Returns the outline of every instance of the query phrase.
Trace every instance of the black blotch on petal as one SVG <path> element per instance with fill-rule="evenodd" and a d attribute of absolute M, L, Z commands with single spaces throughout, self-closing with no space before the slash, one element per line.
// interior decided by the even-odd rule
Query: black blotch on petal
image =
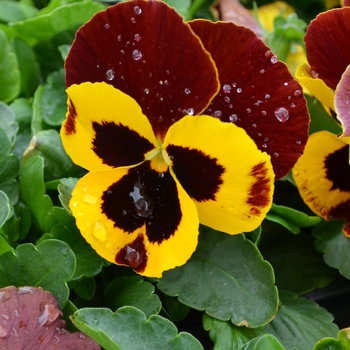
<path fill-rule="evenodd" d="M 146 224 L 146 235 L 151 243 L 159 243 L 170 238 L 176 231 L 181 221 L 182 215 L 176 184 L 169 171 L 162 173 L 158 173 L 150 168 L 150 162 L 147 161 L 134 168 L 128 170 L 128 174 L 124 176 L 117 182 L 113 184 L 103 193 L 102 198 L 103 201 L 101 207 L 102 211 L 108 218 L 114 222 L 114 226 L 119 228 L 127 232 L 133 232 Z"/>
<path fill-rule="evenodd" d="M 209 157 L 199 150 L 186 148 L 181 146 L 169 145 L 166 149 L 173 164 L 173 169 L 177 178 L 189 196 L 199 202 L 210 200 L 215 200 L 215 195 L 223 182 L 222 176 L 225 171 L 224 167 L 217 163 L 217 159 Z"/>
<path fill-rule="evenodd" d="M 331 190 L 339 189 L 341 191 L 346 192 L 350 192 L 350 176 L 349 153 L 349 145 L 345 145 L 345 146 L 331 154 L 327 156 L 325 162 L 326 175 L 328 179 L 333 183 Z"/>
<path fill-rule="evenodd" d="M 153 149 L 155 147 L 147 139 L 140 135 L 135 131 L 126 126 L 112 122 L 103 121 L 102 124 L 96 122 L 92 122 L 95 133 L 95 137 L 92 143 L 93 145 L 93 150 L 103 163 L 113 167 L 133 165 L 142 162 L 144 159 L 144 154 Z"/>

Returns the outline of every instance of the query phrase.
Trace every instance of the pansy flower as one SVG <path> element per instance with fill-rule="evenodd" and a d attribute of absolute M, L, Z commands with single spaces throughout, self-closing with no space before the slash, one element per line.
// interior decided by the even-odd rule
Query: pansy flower
<path fill-rule="evenodd" d="M 315 213 L 327 220 L 345 218 L 343 230 L 346 235 L 350 237 L 350 176 L 349 153 L 350 117 L 350 43 L 348 35 L 350 31 L 350 8 L 345 8 L 328 11 L 319 15 L 311 23 L 307 30 L 305 41 L 308 62 L 309 66 L 305 65 L 299 69 L 303 74 L 299 79 L 329 110 L 332 115 L 342 124 L 343 132 L 339 138 L 325 130 L 311 135 L 305 150 L 304 155 L 300 158 L 293 171 L 293 175 L 301 195 L 305 202 Z"/>
<path fill-rule="evenodd" d="M 90 171 L 77 184 L 73 191 L 70 206 L 82 235 L 101 256 L 114 263 L 130 266 L 139 274 L 160 277 L 164 271 L 183 264 L 189 259 L 197 244 L 199 223 L 230 234 L 253 230 L 261 223 L 271 205 L 274 177 L 279 178 L 287 174 L 303 151 L 307 138 L 309 120 L 300 85 L 293 79 L 286 67 L 255 34 L 246 28 L 227 23 L 198 20 L 186 24 L 175 11 L 160 1 L 131 1 L 112 6 L 96 15 L 78 31 L 65 65 L 68 100 L 68 114 L 61 130 L 61 137 L 67 152 L 76 163 Z"/>

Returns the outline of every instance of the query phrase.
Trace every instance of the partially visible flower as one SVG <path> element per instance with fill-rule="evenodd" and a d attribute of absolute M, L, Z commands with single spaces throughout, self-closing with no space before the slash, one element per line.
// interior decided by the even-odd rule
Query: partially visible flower
<path fill-rule="evenodd" d="M 32 349 L 58 350 L 62 349 L 71 350 L 79 349 L 94 350 L 99 350 L 100 346 L 90 338 L 80 332 L 71 333 L 66 330 L 66 323 L 61 319 L 62 313 L 56 300 L 50 292 L 44 292 L 40 287 L 38 288 L 27 286 L 18 288 L 12 286 L 0 289 L 0 348 L 13 350 Z"/>
<path fill-rule="evenodd" d="M 315 213 L 327 220 L 345 218 L 343 229 L 345 235 L 350 236 L 350 175 L 349 152 L 350 120 L 350 41 L 348 35 L 350 31 L 350 8 L 346 8 L 331 10 L 319 15 L 311 23 L 307 30 L 305 41 L 307 56 L 310 66 L 304 65 L 299 68 L 298 79 L 327 107 L 331 114 L 339 120 L 343 128 L 343 132 L 340 139 L 327 131 L 316 133 L 310 136 L 304 154 L 299 160 L 293 170 L 293 176 L 303 199 Z"/>
<path fill-rule="evenodd" d="M 272 199 L 274 171 L 278 179 L 288 173 L 302 152 L 307 139 L 308 115 L 300 86 L 273 53 L 250 30 L 227 23 L 198 20 L 185 24 L 180 16 L 161 1 L 134 1 L 119 4 L 99 13 L 78 31 L 66 62 L 66 77 L 69 107 L 66 120 L 61 129 L 62 142 L 73 161 L 90 171 L 75 187 L 70 204 L 78 226 L 84 237 L 99 254 L 111 262 L 130 266 L 140 274 L 160 277 L 164 271 L 185 263 L 196 248 L 199 222 L 229 234 L 235 234 L 254 229 L 260 224 L 271 205 Z"/>

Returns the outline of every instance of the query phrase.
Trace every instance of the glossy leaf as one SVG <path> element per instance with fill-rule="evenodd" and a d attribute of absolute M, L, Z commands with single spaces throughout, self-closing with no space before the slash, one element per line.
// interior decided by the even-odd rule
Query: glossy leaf
<path fill-rule="evenodd" d="M 263 259 L 255 245 L 241 235 L 231 236 L 203 227 L 199 236 L 199 243 L 196 251 L 186 265 L 164 273 L 163 278 L 158 282 L 157 287 L 166 294 L 172 296 L 178 296 L 179 301 L 198 310 L 204 310 L 210 315 L 220 320 L 229 320 L 236 325 L 241 326 L 258 327 L 268 323 L 275 313 L 277 308 L 277 291 L 274 285 L 274 275 L 271 265 Z"/>
<path fill-rule="evenodd" d="M 203 328 L 207 331 L 209 331 L 209 335 L 214 344 L 214 350 L 219 350 L 223 349 L 228 350 L 239 350 L 245 344 L 250 341 L 250 340 L 265 334 L 267 332 L 262 328 L 254 328 L 238 327 L 230 322 L 217 320 L 218 319 L 213 318 L 206 314 L 203 314 Z"/>
<path fill-rule="evenodd" d="M 310 216 L 300 211 L 287 207 L 273 204 L 269 212 L 266 217 L 266 219 L 277 223 L 286 228 L 290 231 L 295 234 L 299 234 L 301 232 L 301 228 L 312 226 L 319 223 L 323 220 L 317 216 Z"/>
<path fill-rule="evenodd" d="M 42 114 L 42 105 L 41 100 L 43 92 L 43 85 L 40 85 L 37 89 L 34 95 L 33 106 L 33 113 L 31 125 L 32 135 L 36 134 L 41 131 L 45 129 L 50 129 L 50 126 L 49 126 L 44 122 Z"/>
<path fill-rule="evenodd" d="M 93 278 L 85 278 L 80 281 L 79 280 L 73 290 L 81 299 L 86 300 L 91 300 L 93 297 L 95 293 L 96 287 L 95 279 Z"/>
<path fill-rule="evenodd" d="M 69 213 L 72 214 L 71 210 L 69 206 L 69 202 L 72 196 L 72 192 L 78 180 L 77 178 L 73 178 L 69 177 L 71 178 L 63 178 L 59 181 L 62 182 L 58 185 L 59 197 L 61 203 L 63 208 Z"/>
<path fill-rule="evenodd" d="M 52 214 L 52 202 L 49 196 L 44 193 L 46 191 L 43 178 L 44 162 L 43 158 L 38 155 L 27 160 L 22 166 L 21 174 L 19 183 L 20 191 L 20 196 L 21 198 L 27 206 L 31 214 L 34 224 L 43 232 L 50 232 L 51 227 L 55 224 L 55 220 Z"/>
<path fill-rule="evenodd" d="M 6 194 L 0 190 L 0 226 L 1 228 L 8 218 L 10 214 L 11 208 L 10 209 L 9 199 Z"/>
<path fill-rule="evenodd" d="M 350 239 L 345 236 L 342 230 L 343 222 L 341 221 L 331 221 L 329 222 L 324 222 L 314 227 L 313 231 L 313 235 L 316 239 L 315 243 L 316 249 L 320 252 L 324 253 L 324 259 L 327 265 L 340 270 L 338 271 L 347 278 L 350 279 L 350 257 L 349 253 L 350 249 Z"/>
<path fill-rule="evenodd" d="M 109 306 L 114 310 L 124 306 L 133 306 L 144 312 L 147 318 L 154 314 L 158 314 L 162 305 L 158 296 L 154 293 L 155 289 L 153 285 L 146 281 L 145 282 L 141 276 L 132 276 L 128 277 L 119 277 L 113 280 L 107 287 L 104 294 L 106 300 L 110 301 Z"/>
<path fill-rule="evenodd" d="M 13 250 L 11 246 L 8 243 L 5 238 L 1 235 L 0 236 L 0 256 L 5 253 L 9 251 Z"/>
<path fill-rule="evenodd" d="M 272 264 L 276 278 L 276 284 L 278 288 L 288 290 L 300 294 L 305 294 L 317 288 L 323 288 L 330 284 L 335 278 L 337 274 L 335 270 L 328 267 L 324 262 L 321 254 L 316 251 L 314 247 L 314 240 L 310 235 L 305 232 L 299 235 L 292 235 L 284 228 L 276 224 L 265 222 L 264 221 L 262 239 L 259 247 L 264 258 Z"/>
<path fill-rule="evenodd" d="M 312 301 L 299 297 L 290 292 L 280 291 L 280 306 L 276 316 L 271 323 L 265 326 L 265 330 L 276 337 L 282 344 L 287 349 L 309 350 L 313 348 L 317 341 L 328 336 L 335 337 L 338 331 L 338 327 L 332 322 L 333 319 L 332 315 Z"/>
<path fill-rule="evenodd" d="M 111 310 L 103 308 L 92 308 L 80 309 L 73 315 L 72 320 L 75 326 L 80 330 L 96 341 L 107 350 L 134 350 L 155 349 L 170 350 L 177 349 L 192 350 L 203 349 L 198 340 L 188 333 L 182 332 L 178 334 L 175 325 L 168 320 L 158 315 L 153 315 L 147 320 L 144 313 L 136 308 L 130 306 L 126 306 L 119 309 L 113 314 Z"/>
<path fill-rule="evenodd" d="M 255 338 L 250 341 L 240 348 L 240 350 L 264 350 L 268 349 L 279 350 L 285 350 L 285 349 L 278 340 L 273 335 L 269 334 L 265 334 L 257 338 Z"/>
<path fill-rule="evenodd" d="M 0 28 L 0 101 L 8 102 L 12 100 L 17 97 L 20 91 L 20 73 L 18 68 L 18 64 L 16 56 L 11 47 L 4 32 Z"/>
<path fill-rule="evenodd" d="M 11 43 L 12 47 L 17 56 L 18 64 L 21 76 L 21 92 L 27 97 L 32 97 L 37 87 L 41 81 L 40 72 L 40 68 L 37 61 L 33 50 L 29 47 L 27 43 L 22 40 L 18 38 L 12 38 Z"/>
<path fill-rule="evenodd" d="M 56 34 L 69 29 L 74 29 L 79 25 L 84 23 L 90 19 L 94 14 L 104 8 L 100 3 L 86 2 L 75 3 L 61 6 L 55 9 L 50 13 L 19 22 L 11 23 L 12 28 L 16 31 L 18 36 L 25 40 L 28 44 L 32 46 L 39 41 L 47 40 Z"/>
<path fill-rule="evenodd" d="M 189 16 L 188 13 L 188 11 L 191 5 L 191 1 L 189 0 L 165 0 L 166 3 L 170 6 L 176 9 L 177 12 L 184 17 L 185 20 L 187 20 Z"/>
<path fill-rule="evenodd" d="M 14 144 L 15 138 L 18 131 L 18 125 L 16 121 L 15 120 L 15 115 L 11 108 L 8 107 L 5 103 L 1 102 L 0 103 L 0 125 L 1 127 L 5 132 L 12 146 Z M 1 86 L 0 84 L 0 88 L 1 90 Z M 1 57 L 0 60 L 1 62 Z"/>
<path fill-rule="evenodd" d="M 350 328 L 348 328 L 341 330 L 338 334 L 338 335 L 337 339 L 331 338 L 325 338 L 316 343 L 314 350 L 350 350 Z"/>
<path fill-rule="evenodd" d="M 14 253 L 8 252 L 0 256 L 0 288 L 11 285 L 18 286 L 40 286 L 45 290 L 52 292 L 62 308 L 67 301 L 69 294 L 69 290 L 66 283 L 74 273 L 75 265 L 75 258 L 74 254 L 70 248 L 66 243 L 56 240 L 48 240 L 41 243 L 36 247 L 30 243 L 19 245 Z"/>

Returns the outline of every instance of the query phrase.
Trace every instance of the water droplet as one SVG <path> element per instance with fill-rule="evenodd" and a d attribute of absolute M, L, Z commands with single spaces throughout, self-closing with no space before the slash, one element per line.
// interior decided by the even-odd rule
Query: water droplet
<path fill-rule="evenodd" d="M 231 86 L 227 84 L 224 84 L 223 87 L 223 91 L 224 93 L 229 94 L 231 91 Z"/>
<path fill-rule="evenodd" d="M 164 85 L 168 86 L 169 84 L 170 83 L 166 80 L 164 80 Z"/>
<path fill-rule="evenodd" d="M 291 103 L 290 107 L 293 108 L 295 108 L 296 105 L 293 103 Z"/>
<path fill-rule="evenodd" d="M 187 114 L 190 115 L 194 115 L 194 109 L 192 108 L 188 108 L 187 110 Z"/>
<path fill-rule="evenodd" d="M 170 72 L 169 70 L 168 70 L 166 70 L 166 74 L 168 74 L 169 76 Z"/>
<path fill-rule="evenodd" d="M 112 190 L 108 190 L 107 193 L 107 195 L 110 195 L 114 192 Z"/>
<path fill-rule="evenodd" d="M 264 110 L 260 113 L 264 116 L 268 115 L 266 114 L 268 113 Z"/>
<path fill-rule="evenodd" d="M 232 87 L 236 88 L 235 87 L 238 85 L 236 83 L 232 83 Z"/>
<path fill-rule="evenodd" d="M 164 174 L 165 173 L 162 172 L 158 173 L 159 178 L 164 178 Z"/>
<path fill-rule="evenodd" d="M 278 61 L 278 59 L 276 55 L 273 55 L 270 60 L 271 60 L 271 62 L 272 64 L 276 64 Z"/>
<path fill-rule="evenodd" d="M 127 213 L 127 211 L 126 210 L 122 210 L 122 214 L 124 217 Z"/>
<path fill-rule="evenodd" d="M 74 207 L 78 206 L 77 205 L 77 202 L 73 201 L 71 201 L 70 204 L 71 205 Z"/>
<path fill-rule="evenodd" d="M 275 158 L 279 157 L 279 153 L 275 152 L 273 155 L 275 156 L 273 157 L 277 157 Z"/>
<path fill-rule="evenodd" d="M 144 261 L 145 259 L 145 251 L 140 247 L 133 245 L 126 245 L 124 248 L 124 260 L 128 265 L 134 269 L 138 268 Z"/>
<path fill-rule="evenodd" d="M 228 106 L 229 109 L 232 109 L 233 107 L 232 103 L 231 105 L 230 103 Z"/>
<path fill-rule="evenodd" d="M 132 54 L 133 59 L 136 61 L 140 60 L 142 57 L 142 53 L 138 50 L 134 50 Z"/>
<path fill-rule="evenodd" d="M 135 34 L 134 36 L 134 40 L 137 42 L 139 42 L 141 40 L 141 36 L 139 34 Z"/>
<path fill-rule="evenodd" d="M 241 93 L 242 91 L 242 89 L 241 88 L 237 88 L 237 93 Z"/>
<path fill-rule="evenodd" d="M 256 124 L 252 124 L 252 127 L 256 128 L 258 126 Z"/>
<path fill-rule="evenodd" d="M 296 144 L 301 145 L 301 141 L 299 140 L 300 141 L 296 141 Z"/>
<path fill-rule="evenodd" d="M 274 114 L 277 119 L 281 122 L 283 123 L 287 121 L 289 118 L 289 113 L 287 109 L 283 107 L 278 107 L 280 108 L 275 109 Z"/>
<path fill-rule="evenodd" d="M 264 102 L 260 100 L 259 100 L 255 103 L 253 104 L 256 106 L 258 106 Z"/>
<path fill-rule="evenodd" d="M 291 96 L 288 96 L 288 100 L 291 100 Z"/>
<path fill-rule="evenodd" d="M 136 21 L 134 17 L 131 17 L 131 23 L 134 23 L 132 24 L 136 23 Z"/>
<path fill-rule="evenodd" d="M 313 78 L 318 78 L 318 75 L 320 75 L 313 70 L 310 71 L 312 72 L 310 72 Z"/>
<path fill-rule="evenodd" d="M 249 108 L 247 108 L 246 111 L 249 115 L 251 113 L 251 109 Z"/>
<path fill-rule="evenodd" d="M 135 14 L 140 15 L 142 11 L 140 7 L 139 6 L 135 6 L 134 9 Z"/>
<path fill-rule="evenodd" d="M 125 51 L 124 50 L 120 50 L 120 53 L 123 55 L 125 55 Z"/>
<path fill-rule="evenodd" d="M 42 326 L 48 326 L 52 324 L 59 316 L 62 316 L 62 312 L 53 304 L 45 304 L 44 306 L 43 313 L 39 316 L 38 321 L 41 327 Z"/>
<path fill-rule="evenodd" d="M 215 110 L 217 111 L 214 111 L 211 115 L 216 118 L 221 118 L 222 114 L 223 113 L 219 110 Z"/>
<path fill-rule="evenodd" d="M 145 94 L 149 94 L 149 89 L 147 88 L 145 88 L 144 91 Z"/>
<path fill-rule="evenodd" d="M 294 96 L 298 96 L 301 95 L 302 91 L 301 93 L 301 90 L 298 90 L 298 89 L 294 91 Z"/>
<path fill-rule="evenodd" d="M 37 290 L 36 289 L 36 288 L 28 286 L 24 286 L 26 287 L 21 287 L 17 288 L 17 294 L 21 295 L 24 294 L 31 294 L 31 295 L 35 294 Z"/>
<path fill-rule="evenodd" d="M 262 148 L 267 148 L 267 145 L 266 144 L 262 144 Z"/>
<path fill-rule="evenodd" d="M 0 338 L 4 339 L 6 338 L 8 334 L 8 330 L 7 329 L 0 325 Z"/>
<path fill-rule="evenodd" d="M 107 28 L 107 31 L 110 27 L 110 26 L 107 22 L 104 26 L 106 30 Z"/>
<path fill-rule="evenodd" d="M 260 133 L 257 134 L 259 138 L 260 137 L 263 135 Z"/>
<path fill-rule="evenodd" d="M 80 333 L 79 336 L 79 338 L 84 340 L 85 338 L 86 340 L 86 336 L 82 333 Z"/>
<path fill-rule="evenodd" d="M 117 39 L 120 43 L 121 39 L 121 35 L 118 35 Z"/>
<path fill-rule="evenodd" d="M 269 137 L 265 137 L 264 140 L 266 142 L 270 141 L 269 140 Z"/>
<path fill-rule="evenodd" d="M 134 185 L 133 191 L 129 193 L 129 196 L 132 197 L 135 205 L 135 210 L 137 214 L 141 217 L 147 217 L 152 213 L 153 209 L 153 203 L 151 199 L 147 197 L 144 193 L 145 191 L 144 187 L 140 182 L 136 182 Z"/>
<path fill-rule="evenodd" d="M 267 57 L 272 53 L 271 50 L 267 50 L 264 55 L 266 56 L 264 57 Z"/>
<path fill-rule="evenodd" d="M 184 91 L 185 94 L 187 95 L 191 93 L 190 89 L 189 88 L 185 88 Z"/>
<path fill-rule="evenodd" d="M 228 103 L 230 102 L 230 98 L 227 96 L 225 96 L 224 99 L 225 102 Z"/>
<path fill-rule="evenodd" d="M 236 122 L 238 120 L 238 116 L 235 114 L 233 114 L 229 116 L 229 120 L 232 122 Z"/>
<path fill-rule="evenodd" d="M 163 85 L 163 81 L 161 79 L 159 82 L 159 85 Z"/>
<path fill-rule="evenodd" d="M 164 122 L 164 118 L 161 116 L 158 117 L 158 122 Z"/>
<path fill-rule="evenodd" d="M 90 204 L 95 204 L 97 202 L 98 198 L 91 195 L 87 193 L 82 197 L 83 202 Z"/>
<path fill-rule="evenodd" d="M 265 72 L 264 68 L 263 70 L 262 68 L 260 71 L 261 74 L 264 74 Z"/>
<path fill-rule="evenodd" d="M 93 230 L 93 236 L 98 240 L 102 242 L 104 242 L 107 240 L 108 236 L 108 232 L 105 224 L 101 221 L 97 221 L 94 223 Z"/>
<path fill-rule="evenodd" d="M 115 73 L 113 69 L 108 69 L 106 73 L 106 76 L 107 80 L 111 81 L 112 80 L 114 79 L 115 75 Z"/>

